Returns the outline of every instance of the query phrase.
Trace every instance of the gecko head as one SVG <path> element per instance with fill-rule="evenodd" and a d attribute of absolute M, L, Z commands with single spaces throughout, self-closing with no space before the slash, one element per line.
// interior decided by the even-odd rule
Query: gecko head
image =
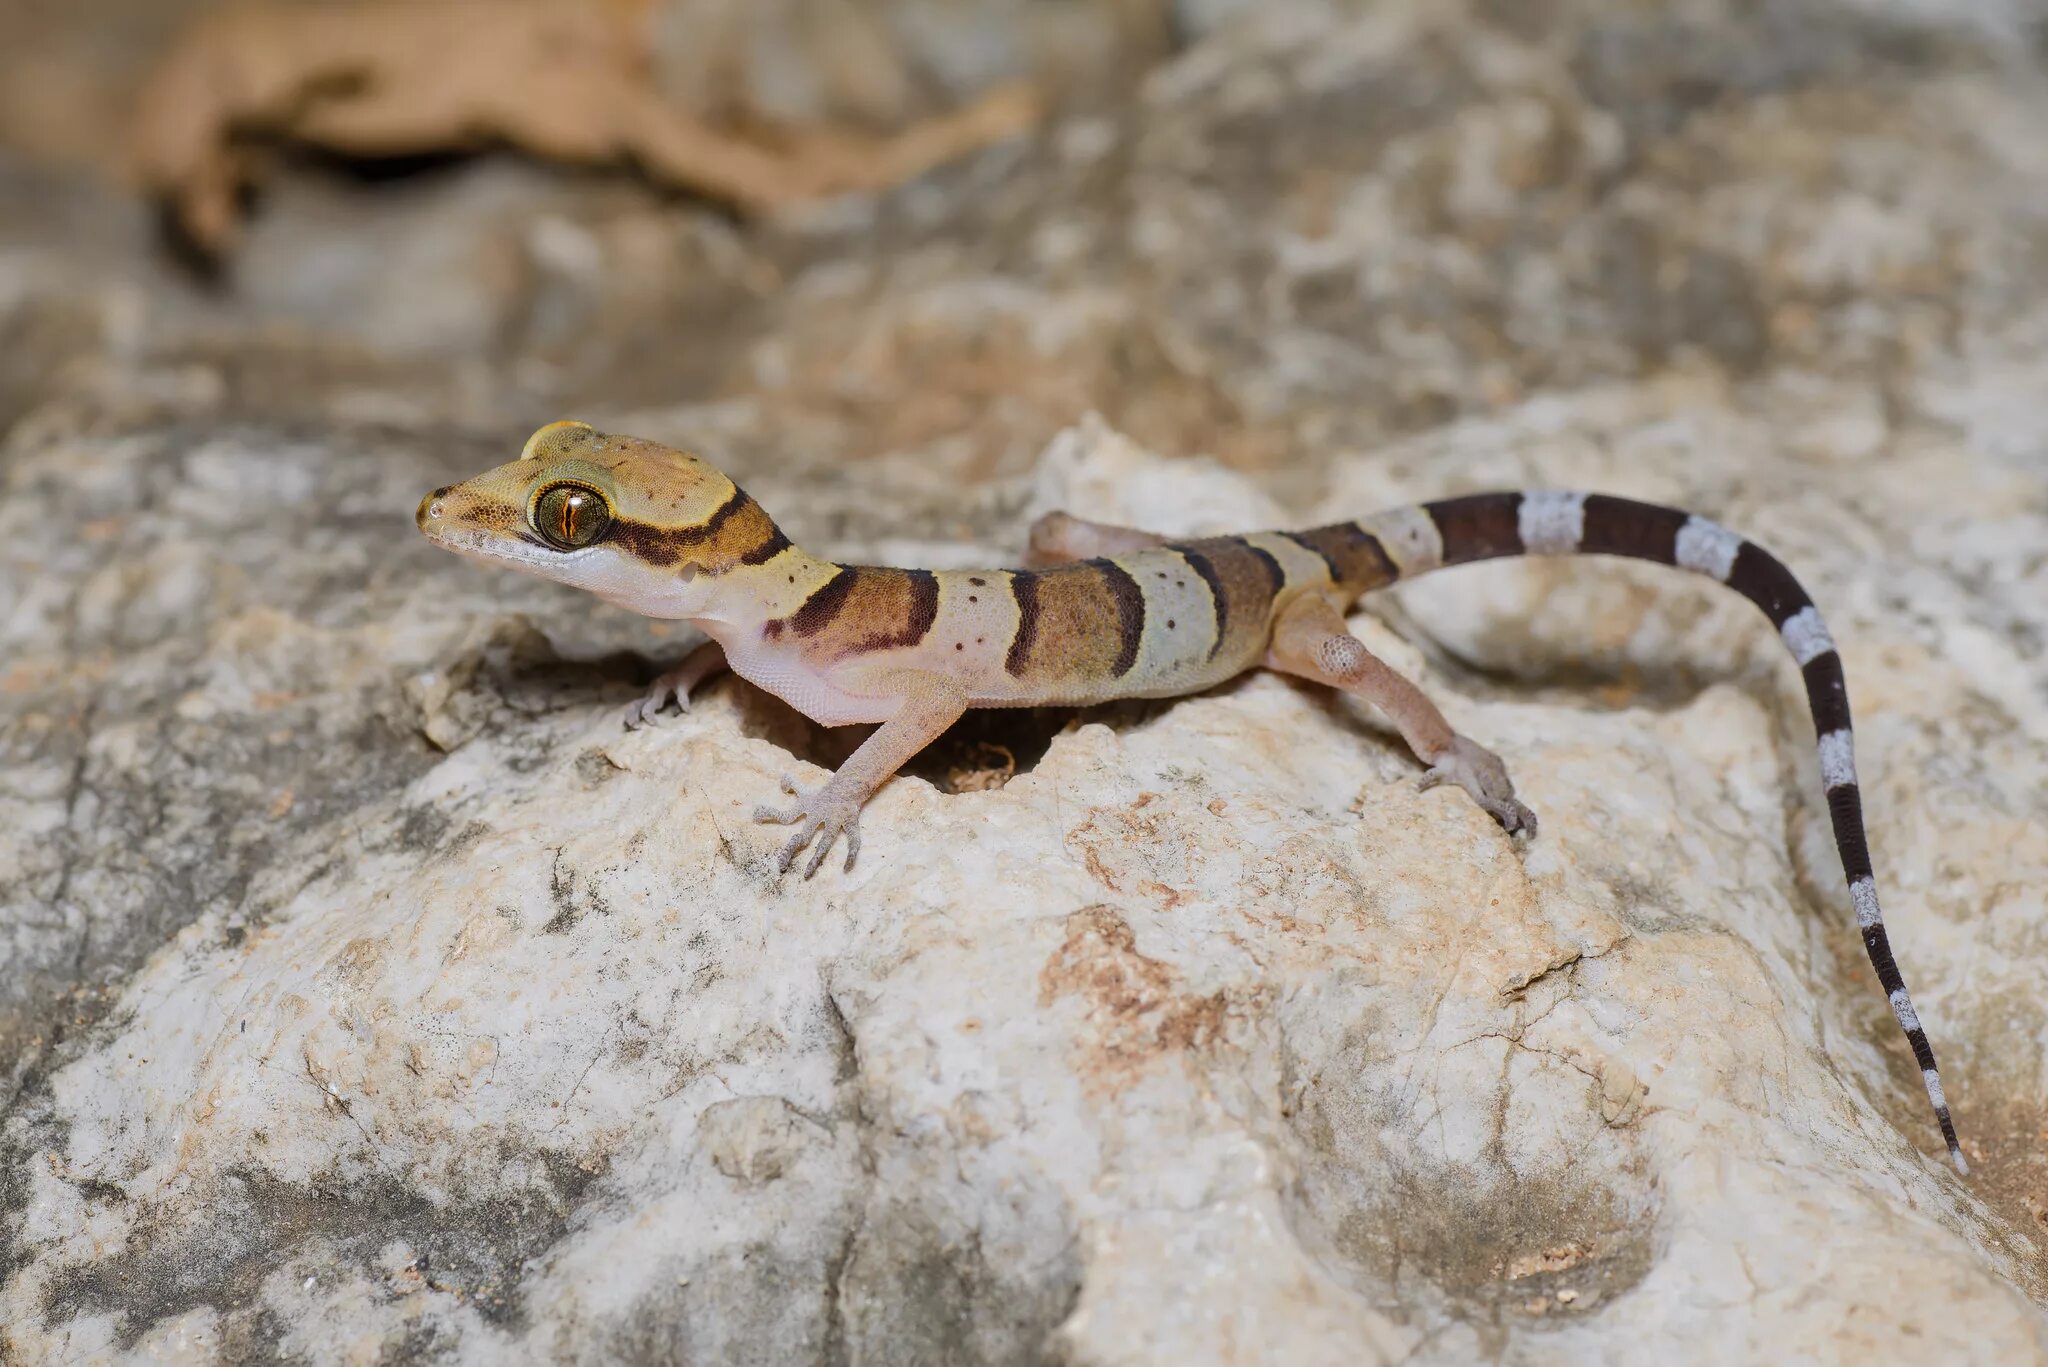
<path fill-rule="evenodd" d="M 533 434 L 517 460 L 426 495 L 417 509 L 416 524 L 431 541 L 458 553 L 497 562 L 582 588 L 645 615 L 677 618 L 698 616 L 707 609 L 716 579 L 742 566 L 761 565 L 790 546 L 762 509 L 724 474 L 696 456 L 641 439 L 604 434 L 579 421 L 551 422 Z"/>

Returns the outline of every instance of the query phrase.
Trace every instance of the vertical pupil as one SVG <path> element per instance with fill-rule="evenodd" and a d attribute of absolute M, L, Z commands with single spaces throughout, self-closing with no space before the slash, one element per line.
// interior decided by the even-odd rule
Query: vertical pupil
<path fill-rule="evenodd" d="M 594 539 L 609 519 L 609 513 L 601 506 L 599 497 L 588 490 L 559 485 L 545 494 L 534 512 L 535 528 L 564 548 L 577 548 Z"/>

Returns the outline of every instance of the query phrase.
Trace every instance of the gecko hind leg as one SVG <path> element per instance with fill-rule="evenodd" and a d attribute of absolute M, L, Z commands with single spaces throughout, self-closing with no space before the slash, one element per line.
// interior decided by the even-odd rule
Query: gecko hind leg
<path fill-rule="evenodd" d="M 1169 538 L 1140 529 L 1082 519 L 1062 511 L 1054 511 L 1038 518 L 1030 527 L 1028 564 L 1035 568 L 1146 549 L 1162 544 Z"/>
<path fill-rule="evenodd" d="M 1537 818 L 1517 797 L 1504 765 L 1497 755 L 1454 731 L 1435 705 L 1412 683 L 1377 658 L 1349 631 L 1339 610 L 1319 596 L 1306 595 L 1281 610 L 1264 663 L 1268 668 L 1338 688 L 1377 706 L 1392 721 L 1416 757 L 1430 767 L 1419 785 L 1426 790 L 1448 781 L 1462 788 L 1509 833 L 1536 834 Z"/>

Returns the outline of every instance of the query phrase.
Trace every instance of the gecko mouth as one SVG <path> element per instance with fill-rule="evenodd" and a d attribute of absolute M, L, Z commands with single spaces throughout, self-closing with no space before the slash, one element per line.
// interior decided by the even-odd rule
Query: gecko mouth
<path fill-rule="evenodd" d="M 446 549 L 468 557 L 513 564 L 523 568 L 536 569 L 558 565 L 574 556 L 554 550 L 535 539 L 520 534 L 515 541 L 501 535 L 469 528 L 428 524 L 423 518 L 420 528 L 430 541 Z"/>

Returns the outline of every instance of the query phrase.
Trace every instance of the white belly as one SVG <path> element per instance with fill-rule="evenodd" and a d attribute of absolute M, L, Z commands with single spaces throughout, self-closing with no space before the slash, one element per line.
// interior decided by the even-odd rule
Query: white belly
<path fill-rule="evenodd" d="M 864 696 L 848 693 L 805 665 L 792 651 L 765 647 L 756 636 L 750 640 L 722 641 L 729 667 L 739 676 L 772 693 L 820 725 L 835 726 L 884 721 L 897 710 L 901 699 L 891 696 Z"/>

